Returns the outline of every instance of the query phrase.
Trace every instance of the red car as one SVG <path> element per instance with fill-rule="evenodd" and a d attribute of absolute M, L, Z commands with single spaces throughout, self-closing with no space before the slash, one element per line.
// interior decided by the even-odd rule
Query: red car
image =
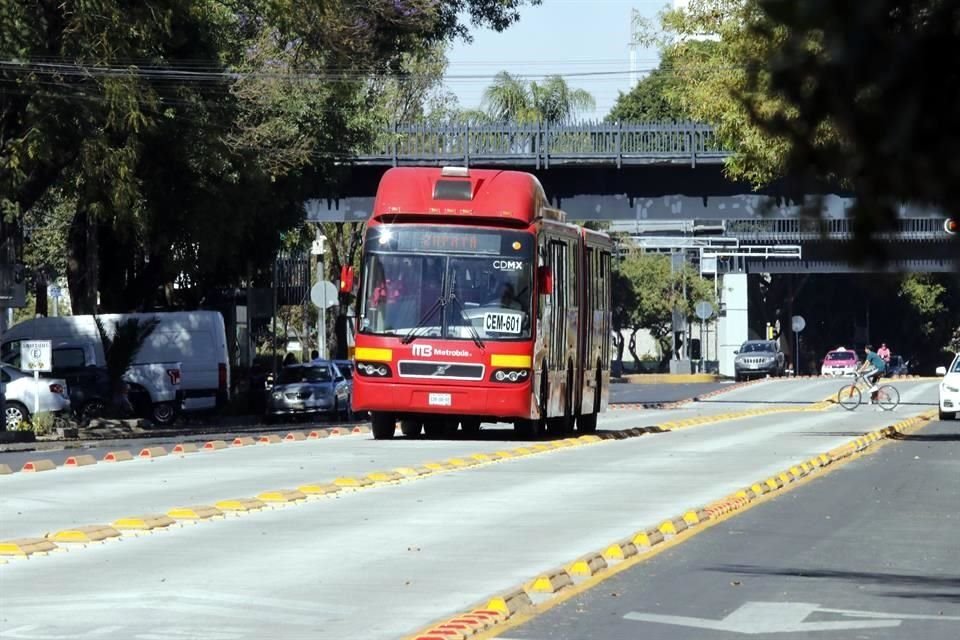
<path fill-rule="evenodd" d="M 821 375 L 826 376 L 839 376 L 854 375 L 854 374 L 860 363 L 855 351 L 840 346 L 838 349 L 828 352 L 822 363 L 821 371 Z"/>

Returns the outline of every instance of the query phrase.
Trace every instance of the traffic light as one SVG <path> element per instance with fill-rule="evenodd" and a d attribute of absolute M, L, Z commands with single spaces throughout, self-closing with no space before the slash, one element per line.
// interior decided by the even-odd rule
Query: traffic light
<path fill-rule="evenodd" d="M 944 222 L 944 229 L 947 234 L 951 235 L 955 235 L 960 229 L 960 221 L 956 218 L 947 218 Z"/>

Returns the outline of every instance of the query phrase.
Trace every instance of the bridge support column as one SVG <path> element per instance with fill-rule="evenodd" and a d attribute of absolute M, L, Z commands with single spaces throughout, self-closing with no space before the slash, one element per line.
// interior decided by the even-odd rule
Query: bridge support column
<path fill-rule="evenodd" d="M 727 273 L 722 275 L 721 294 L 721 301 L 725 308 L 725 312 L 719 319 L 718 329 L 719 347 L 718 357 L 720 374 L 731 377 L 735 376 L 734 365 L 734 353 L 748 337 L 748 293 L 747 274 L 741 273 Z"/>

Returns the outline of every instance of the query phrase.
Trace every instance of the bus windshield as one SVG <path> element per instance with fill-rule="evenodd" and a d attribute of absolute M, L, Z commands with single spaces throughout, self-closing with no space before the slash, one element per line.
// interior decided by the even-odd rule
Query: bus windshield
<path fill-rule="evenodd" d="M 478 230 L 473 228 L 409 225 L 383 225 L 370 229 L 365 243 L 364 282 L 361 304 L 360 331 L 367 334 L 456 339 L 491 339 L 495 340 L 528 339 L 531 334 L 530 312 L 532 298 L 533 250 L 535 236 L 523 232 L 503 230 Z"/>

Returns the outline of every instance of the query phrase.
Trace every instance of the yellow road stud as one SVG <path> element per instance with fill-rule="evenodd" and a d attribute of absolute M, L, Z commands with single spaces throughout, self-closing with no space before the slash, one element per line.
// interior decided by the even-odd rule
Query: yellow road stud
<path fill-rule="evenodd" d="M 374 484 L 374 481 L 365 477 L 360 476 L 358 477 L 339 477 L 334 480 L 334 484 L 343 488 L 357 488 L 366 487 Z"/>
<path fill-rule="evenodd" d="M 607 560 L 623 560 L 638 554 L 637 546 L 631 540 L 627 539 L 608 546 L 604 551 L 602 555 Z"/>
<path fill-rule="evenodd" d="M 172 525 L 176 522 L 167 515 L 155 514 L 154 515 L 132 516 L 118 519 L 112 523 L 113 527 L 119 530 L 140 530 L 147 531 Z"/>
<path fill-rule="evenodd" d="M 539 593 L 555 593 L 573 584 L 572 579 L 569 574 L 565 569 L 559 568 L 540 575 L 531 582 L 528 588 L 529 591 Z"/>
<path fill-rule="evenodd" d="M 200 520 L 223 515 L 223 512 L 217 507 L 206 505 L 196 505 L 198 506 L 180 507 L 172 509 L 167 512 L 168 516 L 177 520 Z"/>
<path fill-rule="evenodd" d="M 367 474 L 367 477 L 374 482 L 390 482 L 402 479 L 402 477 L 399 473 L 392 471 L 378 471 Z"/>
<path fill-rule="evenodd" d="M 261 500 L 254 498 L 237 498 L 218 501 L 214 504 L 220 510 L 228 512 L 244 512 L 265 508 L 267 504 Z"/>
<path fill-rule="evenodd" d="M 336 493 L 340 491 L 341 488 L 331 483 L 310 483 L 299 486 L 297 490 L 307 495 L 324 495 Z"/>
<path fill-rule="evenodd" d="M 49 540 L 42 538 L 23 538 L 5 541 L 0 541 L 0 556 L 20 556 L 27 557 L 36 553 L 43 553 L 55 550 L 57 546 Z"/>
<path fill-rule="evenodd" d="M 294 490 L 275 490 L 261 493 L 256 496 L 259 500 L 270 503 L 288 503 L 305 499 L 306 495 L 300 491 Z"/>
<path fill-rule="evenodd" d="M 478 462 L 470 458 L 466 458 L 454 457 L 446 460 L 447 463 L 454 467 L 463 467 L 474 466 L 478 464 Z"/>
<path fill-rule="evenodd" d="M 89 543 L 96 542 L 111 538 L 120 536 L 122 534 L 116 528 L 105 525 L 93 525 L 61 530 L 47 535 L 47 538 L 54 542 L 61 543 Z"/>

